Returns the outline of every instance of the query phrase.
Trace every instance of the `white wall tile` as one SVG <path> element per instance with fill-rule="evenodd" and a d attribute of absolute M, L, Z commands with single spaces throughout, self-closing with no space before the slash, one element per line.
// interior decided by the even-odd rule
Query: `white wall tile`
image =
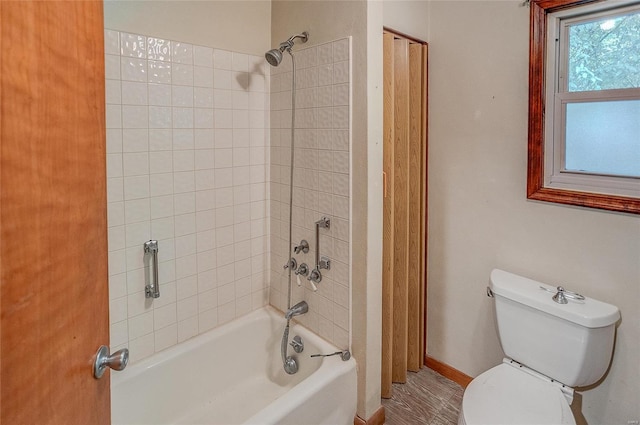
<path fill-rule="evenodd" d="M 116 323 L 111 323 L 110 328 L 110 343 L 112 347 L 122 344 L 127 343 L 129 339 L 128 334 L 128 323 L 127 320 Z"/>
<path fill-rule="evenodd" d="M 176 215 L 174 219 L 175 223 L 175 236 L 177 237 L 192 234 L 196 232 L 195 213 Z"/>
<path fill-rule="evenodd" d="M 243 72 L 233 71 L 231 78 L 231 88 L 234 90 L 243 90 L 245 91 L 249 90 L 249 76 L 248 72 Z"/>
<path fill-rule="evenodd" d="M 172 131 L 169 129 L 149 129 L 148 136 L 149 134 L 149 151 L 163 151 L 172 149 Z"/>
<path fill-rule="evenodd" d="M 171 42 L 160 38 L 151 37 L 147 37 L 147 58 L 151 60 L 167 61 L 171 61 Z"/>
<path fill-rule="evenodd" d="M 119 105 L 106 104 L 106 128 L 111 129 L 122 128 L 122 107 Z"/>
<path fill-rule="evenodd" d="M 193 213 L 196 211 L 195 206 L 196 200 L 195 202 L 196 196 L 194 192 L 186 192 L 173 195 L 175 204 L 174 211 L 176 215 L 191 213 Z"/>
<path fill-rule="evenodd" d="M 106 80 L 105 85 L 105 98 L 107 104 L 122 104 L 121 89 L 121 82 L 118 80 Z"/>
<path fill-rule="evenodd" d="M 121 56 L 126 56 L 138 58 L 147 58 L 146 45 L 146 37 L 140 35 L 134 34 L 124 33 L 120 33 L 121 51 Z"/>
<path fill-rule="evenodd" d="M 142 246 L 143 243 L 151 239 L 151 230 L 150 221 L 145 221 L 134 223 L 126 224 L 125 228 L 126 242 L 126 247 L 135 247 Z"/>
<path fill-rule="evenodd" d="M 172 46 L 173 47 L 171 60 L 175 63 L 188 64 L 193 64 L 193 45 L 188 43 L 178 42 L 173 41 Z"/>
<path fill-rule="evenodd" d="M 145 221 L 150 221 L 150 203 L 149 198 L 142 198 L 144 199 L 139 199 L 127 201 L 124 202 L 124 211 L 125 221 L 127 224 Z"/>
<path fill-rule="evenodd" d="M 172 93 L 171 98 L 172 106 L 181 107 L 193 107 L 194 92 L 194 88 L 189 86 L 172 86 Z"/>
<path fill-rule="evenodd" d="M 196 211 L 201 211 L 214 209 L 216 206 L 216 199 L 214 190 L 202 190 L 196 192 Z"/>
<path fill-rule="evenodd" d="M 232 301 L 228 303 L 218 307 L 218 320 L 220 324 L 228 322 L 232 320 L 236 317 L 235 303 L 236 302 Z"/>
<path fill-rule="evenodd" d="M 128 345 L 130 352 L 130 361 L 132 362 L 139 361 L 153 354 L 155 350 L 154 338 L 154 334 L 152 333 L 142 337 L 134 339 L 130 339 Z"/>
<path fill-rule="evenodd" d="M 205 87 L 194 87 L 194 98 L 193 105 L 198 108 L 213 108 L 214 106 L 213 89 Z"/>
<path fill-rule="evenodd" d="M 148 128 L 149 115 L 149 111 L 147 106 L 136 106 L 122 105 L 122 128 L 129 129 Z"/>
<path fill-rule="evenodd" d="M 128 81 L 147 82 L 147 60 L 130 57 L 122 57 L 120 62 L 121 68 L 121 77 L 123 81 Z"/>
<path fill-rule="evenodd" d="M 179 64 L 174 63 L 172 66 L 171 76 L 171 80 L 172 84 L 177 85 L 193 86 L 194 78 L 193 65 Z"/>
<path fill-rule="evenodd" d="M 213 93 L 214 99 L 214 107 L 217 109 L 233 109 L 233 91 L 229 89 L 220 89 L 216 88 Z"/>
<path fill-rule="evenodd" d="M 132 176 L 124 178 L 124 200 L 136 199 L 149 197 L 149 177 L 145 175 L 146 176 Z"/>
<path fill-rule="evenodd" d="M 212 68 L 213 66 L 213 49 L 208 47 L 201 46 L 193 46 L 193 61 L 194 65 Z"/>
<path fill-rule="evenodd" d="M 177 332 L 177 324 L 174 324 L 158 330 L 154 333 L 155 339 L 155 352 L 163 350 L 177 344 L 178 335 Z"/>
<path fill-rule="evenodd" d="M 105 77 L 108 79 L 113 79 L 120 80 L 121 76 L 121 71 L 120 56 L 109 54 L 105 54 Z"/>
<path fill-rule="evenodd" d="M 148 131 L 145 127 L 144 129 L 123 129 L 122 134 L 122 151 L 126 153 L 135 152 L 145 152 L 149 150 L 148 135 Z"/>
<path fill-rule="evenodd" d="M 187 298 L 181 299 L 177 304 L 177 320 L 180 321 L 185 320 L 191 317 L 197 316 L 198 312 L 198 296 L 192 296 Z"/>
<path fill-rule="evenodd" d="M 120 35 L 118 31 L 115 31 L 106 29 L 104 32 L 105 50 L 105 54 L 116 55 L 120 55 Z"/>
<path fill-rule="evenodd" d="M 195 169 L 194 162 L 194 150 L 181 150 L 179 151 L 173 151 L 173 168 L 175 172 L 188 171 L 192 171 Z"/>
<path fill-rule="evenodd" d="M 174 212 L 174 205 L 173 196 L 169 195 L 164 196 L 150 197 L 150 219 L 160 218 L 173 216 Z"/>
<path fill-rule="evenodd" d="M 202 313 L 198 314 L 198 328 L 201 333 L 214 328 L 218 325 L 217 309 L 213 309 Z"/>
<path fill-rule="evenodd" d="M 199 87 L 213 88 L 214 84 L 213 76 L 213 72 L 212 68 L 197 66 L 195 66 L 193 72 L 193 77 L 194 83 L 193 81 L 194 86 Z"/>
<path fill-rule="evenodd" d="M 180 193 L 191 192 L 195 190 L 195 176 L 193 171 L 189 171 L 177 172 L 174 171 L 173 178 L 173 187 L 174 193 Z"/>
<path fill-rule="evenodd" d="M 141 152 L 139 153 L 123 153 L 123 168 L 124 176 L 149 175 L 149 157 L 147 152 Z"/>
<path fill-rule="evenodd" d="M 176 302 L 159 308 L 155 307 L 154 312 L 154 330 L 158 330 L 164 328 L 177 322 Z"/>
<path fill-rule="evenodd" d="M 172 65 L 166 62 L 160 61 L 148 60 L 148 82 L 153 83 L 170 84 L 172 81 Z"/>
<path fill-rule="evenodd" d="M 333 42 L 333 62 L 348 61 L 349 59 L 349 39 L 342 39 L 337 41 Z"/>
<path fill-rule="evenodd" d="M 129 338 L 137 338 L 146 335 L 154 331 L 153 324 L 154 318 L 153 311 L 148 311 L 148 312 L 135 316 L 129 319 Z"/>
<path fill-rule="evenodd" d="M 193 108 L 174 107 L 172 110 L 172 114 L 173 124 L 174 128 L 179 129 L 183 129 L 194 128 L 194 123 L 193 119 L 194 115 Z"/>
<path fill-rule="evenodd" d="M 207 291 L 211 290 L 217 287 L 217 282 L 216 267 L 211 269 L 202 271 L 198 273 L 197 278 L 197 287 L 198 293 L 203 293 Z"/>
<path fill-rule="evenodd" d="M 222 149 L 225 148 L 233 148 L 233 130 L 229 128 L 219 128 L 217 123 L 215 123 L 216 128 L 215 131 L 214 143 L 214 147 Z M 217 108 L 214 112 L 214 121 L 218 112 Z"/>
<path fill-rule="evenodd" d="M 123 81 L 122 84 L 122 97 L 121 95 L 122 104 L 127 105 L 148 105 L 148 91 L 146 83 L 133 82 Z"/>
<path fill-rule="evenodd" d="M 194 145 L 195 149 L 212 149 L 214 146 L 214 129 L 194 129 Z"/>
<path fill-rule="evenodd" d="M 197 314 L 197 305 L 198 283 L 198 279 L 197 275 L 193 275 L 182 278 L 177 281 L 177 300 L 189 300 L 186 306 L 184 304 L 182 308 L 190 306 L 194 310 L 185 312 L 181 315 L 180 311 L 181 307 L 179 301 L 178 308 L 178 320 Z M 194 306 L 190 303 L 196 304 Z"/>
<path fill-rule="evenodd" d="M 173 156 L 171 151 L 159 151 L 155 152 L 149 152 L 149 170 L 151 174 L 164 173 L 168 173 L 173 171 Z"/>
<path fill-rule="evenodd" d="M 109 155 L 109 153 L 118 153 L 122 152 L 122 131 L 119 129 L 106 129 L 106 151 Z"/>
<path fill-rule="evenodd" d="M 155 219 L 151 221 L 151 234 L 150 238 L 158 240 L 173 238 L 175 234 L 174 227 L 174 221 L 173 217 L 167 217 Z"/>
<path fill-rule="evenodd" d="M 190 129 L 179 129 L 174 126 L 173 133 L 173 150 L 179 150 L 194 149 L 194 130 Z"/>
<path fill-rule="evenodd" d="M 213 76 L 214 88 L 217 89 L 231 90 L 233 87 L 232 76 L 233 78 L 233 72 L 228 70 L 219 69 L 215 69 Z"/>
<path fill-rule="evenodd" d="M 198 334 L 198 316 L 194 316 L 179 322 L 178 325 L 178 342 L 182 342 Z"/>
<path fill-rule="evenodd" d="M 213 57 L 214 59 L 214 68 L 219 69 L 232 70 L 232 52 L 224 50 L 218 49 L 214 49 Z"/>
<path fill-rule="evenodd" d="M 248 62 L 248 56 L 242 53 L 232 52 L 232 71 L 240 71 L 247 72 L 249 71 Z"/>
<path fill-rule="evenodd" d="M 267 227 L 269 187 L 265 183 L 268 176 L 269 139 L 267 115 L 270 100 L 265 73 L 269 71 L 261 57 L 153 37 L 105 30 L 105 91 L 107 106 L 107 146 L 110 302 L 113 342 L 137 350 L 133 360 L 138 360 L 235 318 L 263 305 L 268 298 L 267 275 Z M 161 299 L 145 299 L 144 292 L 146 275 L 142 244 L 150 238 L 159 240 Z M 304 62 L 309 69 L 315 65 L 312 53 Z M 314 84 L 313 69 L 305 84 Z M 286 125 L 287 117 L 283 110 L 282 121 Z M 218 298 L 222 286 L 222 301 Z"/>
<path fill-rule="evenodd" d="M 214 126 L 214 110 L 207 108 L 194 108 L 194 127 L 201 129 L 212 129 Z"/>
<path fill-rule="evenodd" d="M 149 195 L 152 197 L 156 197 L 165 195 L 169 195 L 173 194 L 173 173 L 162 173 L 160 174 L 154 174 L 150 179 L 150 186 Z"/>

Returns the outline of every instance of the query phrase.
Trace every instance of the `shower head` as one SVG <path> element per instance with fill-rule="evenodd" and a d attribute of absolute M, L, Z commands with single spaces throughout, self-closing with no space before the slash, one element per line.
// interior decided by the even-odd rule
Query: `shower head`
<path fill-rule="evenodd" d="M 283 58 L 282 51 L 279 49 L 273 49 L 266 52 L 265 57 L 267 61 L 270 65 L 275 67 L 279 65 Z"/>
<path fill-rule="evenodd" d="M 309 35 L 307 31 L 303 32 L 303 33 L 291 36 L 288 40 L 280 44 L 279 48 L 275 49 L 272 49 L 265 53 L 265 57 L 267 61 L 270 65 L 275 67 L 279 65 L 282 61 L 283 57 L 282 53 L 286 50 L 291 54 L 291 50 L 294 45 L 295 39 L 300 39 L 302 43 L 307 43 Z"/>

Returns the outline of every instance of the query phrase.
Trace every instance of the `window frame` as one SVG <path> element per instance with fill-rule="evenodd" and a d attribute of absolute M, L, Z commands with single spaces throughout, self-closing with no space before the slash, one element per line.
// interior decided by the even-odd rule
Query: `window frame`
<path fill-rule="evenodd" d="M 545 121 L 545 111 L 546 97 L 553 93 L 553 89 L 546 86 L 548 68 L 547 57 L 548 28 L 547 23 L 549 14 L 585 5 L 601 3 L 601 0 L 532 0 L 530 4 L 531 9 L 530 16 L 529 94 L 528 166 L 527 187 L 527 198 L 529 199 L 629 213 L 640 214 L 640 197 L 600 193 L 556 187 L 549 187 L 545 181 L 546 176 L 545 161 L 552 166 L 548 161 L 551 153 L 545 151 L 545 137 L 552 137 L 547 133 L 547 127 Z"/>

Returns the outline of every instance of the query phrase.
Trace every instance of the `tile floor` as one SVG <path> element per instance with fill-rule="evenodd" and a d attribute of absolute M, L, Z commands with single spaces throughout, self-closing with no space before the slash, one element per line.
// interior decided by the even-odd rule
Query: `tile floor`
<path fill-rule="evenodd" d="M 393 397 L 382 402 L 385 409 L 386 419 L 385 425 L 456 425 L 460 406 L 462 401 L 463 388 L 455 382 L 451 381 L 428 368 L 424 367 L 419 373 L 408 372 L 407 384 L 393 384 Z"/>

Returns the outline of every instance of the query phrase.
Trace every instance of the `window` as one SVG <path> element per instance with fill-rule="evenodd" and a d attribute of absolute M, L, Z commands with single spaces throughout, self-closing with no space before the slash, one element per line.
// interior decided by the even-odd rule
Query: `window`
<path fill-rule="evenodd" d="M 640 3 L 616 1 L 534 0 L 531 4 L 530 99 L 528 197 L 533 199 L 636 213 L 640 214 Z"/>

